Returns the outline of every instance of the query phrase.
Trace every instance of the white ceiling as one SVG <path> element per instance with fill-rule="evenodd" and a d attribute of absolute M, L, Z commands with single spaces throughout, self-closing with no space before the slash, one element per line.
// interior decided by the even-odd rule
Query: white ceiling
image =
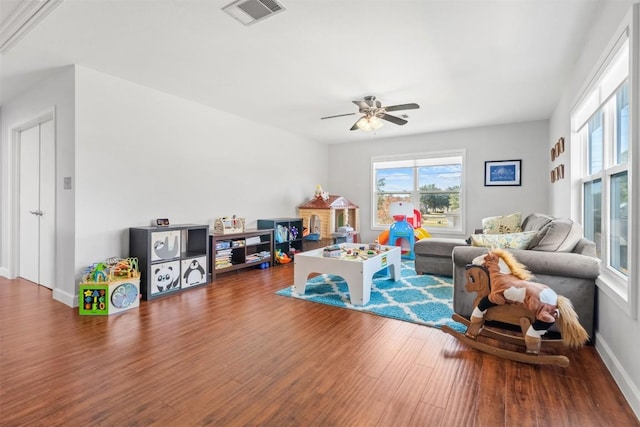
<path fill-rule="evenodd" d="M 593 0 L 415 0 L 280 0 L 287 10 L 251 26 L 244 26 L 220 10 L 231 0 L 64 0 L 46 17 L 2 55 L 0 105 L 56 68 L 75 63 L 297 134 L 328 143 L 349 142 L 372 137 L 369 133 L 348 130 L 359 116 L 319 120 L 324 116 L 358 111 L 352 101 L 373 94 L 385 105 L 417 102 L 422 108 L 406 112 L 409 122 L 405 127 L 387 123 L 375 135 L 383 137 L 549 118 L 601 2 Z M 0 0 L 7 6 L 16 1 Z"/>

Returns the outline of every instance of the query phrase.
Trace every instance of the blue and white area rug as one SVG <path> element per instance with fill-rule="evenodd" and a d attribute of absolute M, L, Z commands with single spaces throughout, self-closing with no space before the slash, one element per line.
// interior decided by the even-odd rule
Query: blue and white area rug
<path fill-rule="evenodd" d="M 402 260 L 401 279 L 393 281 L 387 272 L 378 273 L 374 276 L 369 303 L 363 306 L 356 306 L 351 303 L 347 283 L 342 277 L 327 274 L 323 274 L 309 279 L 304 294 L 295 293 L 293 286 L 277 291 L 276 294 L 368 313 L 438 328 L 444 325 L 448 325 L 456 330 L 463 332 L 466 327 L 450 319 L 453 313 L 452 304 L 453 286 L 451 277 L 430 275 L 418 275 L 415 271 L 413 261 Z"/>

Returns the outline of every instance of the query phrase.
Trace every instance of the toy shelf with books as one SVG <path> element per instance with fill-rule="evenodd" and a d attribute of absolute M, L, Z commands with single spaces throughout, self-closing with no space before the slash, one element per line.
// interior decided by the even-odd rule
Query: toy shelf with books
<path fill-rule="evenodd" d="M 248 230 L 233 234 L 212 233 L 209 237 L 211 250 L 210 263 L 210 270 L 212 274 L 212 280 L 215 280 L 216 275 L 228 272 L 235 271 L 250 267 L 265 267 L 272 266 L 274 262 L 273 229 L 263 229 L 261 230 Z"/>

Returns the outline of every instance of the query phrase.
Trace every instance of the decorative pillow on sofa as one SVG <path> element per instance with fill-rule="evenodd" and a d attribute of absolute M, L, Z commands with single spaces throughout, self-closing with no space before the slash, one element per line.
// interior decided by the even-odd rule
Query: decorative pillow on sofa
<path fill-rule="evenodd" d="M 555 218 L 546 214 L 536 213 L 532 213 L 526 217 L 523 221 L 521 226 L 523 231 L 538 231 L 551 222 Z"/>
<path fill-rule="evenodd" d="M 571 252 L 583 236 L 583 231 L 581 226 L 574 223 L 571 219 L 565 218 L 554 218 L 540 229 L 531 243 L 529 249 L 538 251 L 559 252 Z"/>
<path fill-rule="evenodd" d="M 475 234 L 470 236 L 471 246 L 477 246 L 508 249 L 527 249 L 537 233 L 536 231 L 528 231 L 528 232 L 493 234 Z"/>
<path fill-rule="evenodd" d="M 521 212 L 511 214 L 502 216 L 487 217 L 482 220 L 482 228 L 484 234 L 493 234 L 516 233 L 522 231 L 520 224 L 521 224 Z"/>

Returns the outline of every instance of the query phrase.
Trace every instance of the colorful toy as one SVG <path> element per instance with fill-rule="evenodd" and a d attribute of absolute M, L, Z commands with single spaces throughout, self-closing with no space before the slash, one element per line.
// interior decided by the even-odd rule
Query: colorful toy
<path fill-rule="evenodd" d="M 315 191 L 314 195 L 315 199 L 320 200 L 327 201 L 329 197 L 329 196 L 328 192 L 324 191 L 321 186 L 322 185 L 318 184 Z"/>
<path fill-rule="evenodd" d="M 359 233 L 359 207 L 347 199 L 343 197 L 335 195 L 328 195 L 326 199 L 316 197 L 298 206 L 299 215 L 303 221 L 303 225 L 309 229 L 309 233 L 315 235 L 319 235 L 318 239 L 328 239 L 332 238 L 332 233 L 337 232 L 339 227 L 348 226 L 353 228 L 355 234 Z"/>
<path fill-rule="evenodd" d="M 401 258 L 406 259 L 415 259 L 414 247 L 415 243 L 415 236 L 413 226 L 407 222 L 407 214 L 414 212 L 413 206 L 409 203 L 401 202 L 393 202 L 390 207 L 390 212 L 395 221 L 391 226 L 389 230 L 389 244 L 393 246 L 401 246 Z"/>
<path fill-rule="evenodd" d="M 111 258 L 102 263 L 96 263 L 85 269 L 82 280 L 79 286 L 79 315 L 108 315 L 122 312 L 139 306 L 140 292 L 139 285 L 140 277 L 137 258 Z"/>
<path fill-rule="evenodd" d="M 414 233 L 415 241 L 422 240 L 420 239 L 430 238 L 431 236 L 429 232 L 423 228 L 414 228 Z M 379 243 L 384 245 L 388 244 L 389 240 L 389 230 L 385 230 L 379 234 L 377 239 Z"/>
<path fill-rule="evenodd" d="M 290 237 L 289 241 L 290 240 L 296 240 L 299 233 L 299 232 L 296 226 L 292 225 L 289 231 Z"/>
<path fill-rule="evenodd" d="M 215 234 L 231 234 L 240 233 L 244 232 L 245 228 L 245 218 L 240 218 L 235 215 L 231 217 L 225 217 L 215 218 L 213 228 Z"/>
<path fill-rule="evenodd" d="M 277 263 L 281 264 L 285 264 L 291 262 L 292 259 L 285 253 L 281 250 L 279 248 L 276 252 L 275 257 Z"/>
<path fill-rule="evenodd" d="M 392 224 L 389 230 L 389 241 L 392 246 L 401 246 L 401 258 L 413 260 L 415 257 L 414 249 L 415 241 L 414 228 L 406 221 L 406 217 L 402 217 L 402 220 L 398 220 L 393 224 Z"/>
<path fill-rule="evenodd" d="M 390 205 L 390 213 L 396 222 L 402 221 L 403 216 L 413 229 L 414 242 L 422 239 L 431 237 L 427 230 L 421 227 L 421 215 L 418 210 L 414 209 L 412 203 L 402 202 L 395 202 Z M 389 238 L 390 230 L 386 230 L 378 235 L 378 241 L 382 244 L 389 244 L 398 246 L 394 240 Z"/>
<path fill-rule="evenodd" d="M 333 245 L 331 246 L 325 247 L 323 251 L 323 257 L 338 258 L 342 255 L 342 250 L 340 246 L 338 245 Z"/>
<path fill-rule="evenodd" d="M 477 292 L 470 320 L 455 314 L 453 319 L 468 326 L 464 335 L 445 326 L 441 329 L 473 348 L 502 357 L 526 363 L 543 364 L 553 364 L 564 367 L 569 365 L 568 357 L 560 355 L 539 355 L 542 345 L 561 342 L 568 347 L 579 347 L 585 344 L 590 337 L 581 325 L 569 299 L 556 294 L 551 288 L 543 284 L 529 281 L 533 275 L 506 250 L 495 249 L 486 254 L 479 256 L 466 269 L 467 280 L 465 288 L 468 292 Z M 493 329 L 485 328 L 485 320 L 520 326 L 522 333 L 522 337 L 504 334 Z M 525 346 L 526 353 L 513 351 L 479 341 L 479 335 Z M 555 323 L 560 329 L 562 340 L 541 338 Z"/>

